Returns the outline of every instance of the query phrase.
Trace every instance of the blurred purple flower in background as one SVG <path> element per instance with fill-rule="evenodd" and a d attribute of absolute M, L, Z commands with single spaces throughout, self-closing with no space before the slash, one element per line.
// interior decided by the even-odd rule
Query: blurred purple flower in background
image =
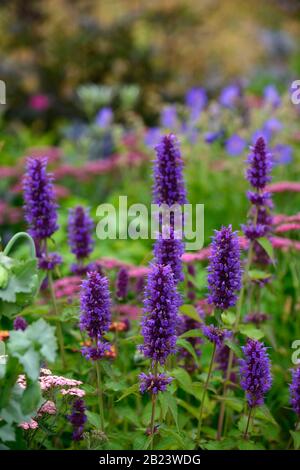
<path fill-rule="evenodd" d="M 263 95 L 264 95 L 264 102 L 268 104 L 275 108 L 279 106 L 281 103 L 281 99 L 277 89 L 275 85 L 271 84 L 265 87 Z"/>
<path fill-rule="evenodd" d="M 164 106 L 162 110 L 160 116 L 160 122 L 161 126 L 165 128 L 174 130 L 178 125 L 178 118 L 177 113 L 176 106 L 172 105 L 168 106 Z"/>
<path fill-rule="evenodd" d="M 224 133 L 224 131 L 222 130 L 217 130 L 219 131 L 214 131 L 208 132 L 204 134 L 204 141 L 208 144 L 210 144 L 216 141 L 222 137 L 223 137 Z"/>
<path fill-rule="evenodd" d="M 144 142 L 147 147 L 154 148 L 159 142 L 162 136 L 161 131 L 159 127 L 155 127 L 147 129 L 146 134 L 145 132 Z"/>
<path fill-rule="evenodd" d="M 228 86 L 227 86 L 222 89 L 219 99 L 219 103 L 223 106 L 227 108 L 233 109 L 237 104 L 239 100 L 241 97 L 241 88 L 239 85 L 233 84 Z"/>
<path fill-rule="evenodd" d="M 277 118 L 273 117 L 272 117 L 266 121 L 263 127 L 263 130 L 268 134 L 270 139 L 274 134 L 275 134 L 279 132 L 283 129 L 283 124 Z"/>
<path fill-rule="evenodd" d="M 50 104 L 50 100 L 48 96 L 44 94 L 37 94 L 32 96 L 31 96 L 29 100 L 29 107 L 33 110 L 37 112 L 41 112 L 45 111 L 49 108 Z"/>
<path fill-rule="evenodd" d="M 236 134 L 234 134 L 227 140 L 225 146 L 227 153 L 231 156 L 237 156 L 241 154 L 244 150 L 246 146 L 246 141 L 242 138 Z"/>
<path fill-rule="evenodd" d="M 95 121 L 98 126 L 103 129 L 107 129 L 112 124 L 113 118 L 113 112 L 111 108 L 109 107 L 105 107 L 101 109 L 100 109 L 96 116 Z"/>
<path fill-rule="evenodd" d="M 292 162 L 293 160 L 293 150 L 291 146 L 282 144 L 277 144 L 272 148 L 272 152 L 275 164 L 288 164 Z"/>

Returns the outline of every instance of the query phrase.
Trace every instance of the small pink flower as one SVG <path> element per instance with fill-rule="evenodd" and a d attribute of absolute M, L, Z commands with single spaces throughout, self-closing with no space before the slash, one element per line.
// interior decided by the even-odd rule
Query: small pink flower
<path fill-rule="evenodd" d="M 42 416 L 44 414 L 48 414 L 52 415 L 56 414 L 57 411 L 55 403 L 52 401 L 48 400 L 41 406 L 38 412 L 38 416 Z"/>
<path fill-rule="evenodd" d="M 283 182 L 273 183 L 267 186 L 266 190 L 273 193 L 290 192 L 300 192 L 300 183 L 296 182 L 284 181 L 286 182 Z"/>
<path fill-rule="evenodd" d="M 33 419 L 32 419 L 28 422 L 24 422 L 19 425 L 19 427 L 20 427 L 25 430 L 33 429 L 37 429 L 38 427 L 38 423 Z"/>
<path fill-rule="evenodd" d="M 34 110 L 40 112 L 44 111 L 48 109 L 50 105 L 50 100 L 48 96 L 44 94 L 38 94 L 31 96 L 29 100 L 29 106 Z"/>
<path fill-rule="evenodd" d="M 81 389 L 74 387 L 73 388 L 67 389 L 61 389 L 61 394 L 64 396 L 68 395 L 72 396 L 76 396 L 81 398 L 85 396 L 85 391 Z"/>
<path fill-rule="evenodd" d="M 294 223 L 284 223 L 286 224 L 279 225 L 275 230 L 276 233 L 283 233 L 291 231 L 295 231 L 300 230 L 300 224 Z"/>

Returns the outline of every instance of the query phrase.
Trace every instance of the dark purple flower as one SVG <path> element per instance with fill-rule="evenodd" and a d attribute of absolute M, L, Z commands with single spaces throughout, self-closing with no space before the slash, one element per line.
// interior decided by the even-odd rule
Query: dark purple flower
<path fill-rule="evenodd" d="M 164 374 L 159 374 L 155 375 L 151 373 L 148 374 L 142 373 L 139 375 L 140 383 L 140 392 L 143 393 L 147 392 L 153 394 L 157 394 L 160 392 L 166 391 L 168 385 L 172 382 L 173 378 L 172 377 L 168 377 Z"/>
<path fill-rule="evenodd" d="M 244 150 L 246 146 L 246 141 L 238 135 L 234 134 L 226 141 L 225 146 L 227 153 L 231 156 L 237 156 L 241 154 Z"/>
<path fill-rule="evenodd" d="M 154 244 L 154 255 L 156 264 L 164 265 L 168 265 L 171 267 L 174 277 L 175 282 L 177 283 L 183 280 L 184 278 L 182 267 L 182 262 L 181 257 L 184 252 L 184 244 L 182 240 L 176 237 L 172 228 L 170 228 L 170 238 L 164 238 L 161 234 Z"/>
<path fill-rule="evenodd" d="M 264 225 L 260 224 L 248 223 L 248 225 L 242 225 L 242 229 L 247 239 L 252 241 L 265 236 L 266 235 L 268 231 L 268 227 Z"/>
<path fill-rule="evenodd" d="M 70 210 L 69 214 L 68 225 L 68 231 L 69 243 L 71 248 L 71 252 L 75 255 L 78 260 L 88 257 L 93 250 L 94 242 L 92 238 L 91 234 L 94 228 L 94 224 L 92 220 L 89 215 L 89 209 L 78 206 L 75 208 Z"/>
<path fill-rule="evenodd" d="M 266 348 L 263 343 L 259 342 L 258 340 L 248 339 L 247 344 L 242 348 L 245 358 L 239 360 L 241 381 L 241 386 L 246 393 L 246 396 L 249 407 L 253 407 L 261 405 L 264 403 L 264 397 L 267 392 L 271 388 L 272 380 L 270 369 L 270 360 Z"/>
<path fill-rule="evenodd" d="M 63 263 L 62 262 L 62 257 L 57 253 L 51 253 L 45 254 L 47 253 L 41 253 L 39 258 L 38 261 L 38 265 L 39 269 L 47 271 L 52 271 L 58 266 Z"/>
<path fill-rule="evenodd" d="M 55 201 L 53 186 L 52 182 L 53 178 L 51 174 L 47 173 L 46 169 L 47 165 L 47 158 L 28 158 L 26 165 L 26 173 L 23 182 L 25 219 L 29 226 L 29 233 L 37 242 L 49 238 L 58 229 L 57 220 L 57 205 Z"/>
<path fill-rule="evenodd" d="M 196 275 L 195 267 L 191 264 L 189 264 L 187 268 L 188 273 L 189 277 L 187 283 L 187 298 L 192 302 L 194 302 L 196 298 L 195 285 L 192 279 L 190 278 L 194 278 Z"/>
<path fill-rule="evenodd" d="M 73 401 L 72 407 L 71 414 L 67 416 L 67 418 L 72 425 L 73 427 L 73 433 L 72 437 L 74 441 L 78 441 L 82 439 L 82 435 L 84 430 L 84 425 L 87 420 L 87 416 L 85 414 L 86 407 L 83 399 L 77 399 Z"/>
<path fill-rule="evenodd" d="M 271 155 L 267 150 L 265 140 L 261 136 L 256 142 L 254 147 L 251 147 L 252 152 L 248 158 L 249 167 L 246 174 L 247 178 L 250 183 L 255 189 L 260 190 L 264 189 L 267 183 L 271 181 L 270 173 L 272 168 Z"/>
<path fill-rule="evenodd" d="M 290 401 L 294 411 L 297 415 L 299 418 L 300 416 L 300 367 L 291 370 L 292 376 L 292 383 L 291 383 L 289 388 L 290 392 Z"/>
<path fill-rule="evenodd" d="M 86 330 L 91 339 L 98 341 L 101 341 L 104 334 L 108 331 L 111 321 L 111 305 L 108 280 L 105 276 L 101 276 L 98 272 L 94 271 L 87 273 L 87 279 L 82 282 L 80 301 L 81 306 L 80 327 L 82 330 Z"/>
<path fill-rule="evenodd" d="M 208 283 L 209 293 L 208 302 L 212 304 L 218 309 L 225 310 L 235 305 L 237 298 L 236 292 L 240 290 L 241 286 L 241 275 L 242 275 L 240 259 L 240 250 L 237 232 L 233 232 L 231 225 L 227 227 L 222 227 L 220 231 L 215 230 L 215 235 L 212 242 L 211 249 L 210 262 L 208 268 Z"/>
<path fill-rule="evenodd" d="M 123 300 L 127 297 L 128 291 L 129 276 L 128 273 L 127 269 L 125 267 L 121 267 L 117 275 L 116 284 L 116 296 L 119 300 Z"/>
<path fill-rule="evenodd" d="M 142 332 L 144 339 L 144 343 L 140 348 L 146 357 L 152 359 L 152 363 L 158 362 L 163 365 L 167 359 L 168 355 L 175 352 L 176 340 L 176 330 L 178 309 L 181 303 L 181 299 L 177 291 L 172 271 L 170 266 L 156 265 L 152 265 L 148 277 L 147 285 L 145 290 L 144 307 L 144 315 L 142 321 Z"/>
<path fill-rule="evenodd" d="M 169 207 L 175 204 L 183 205 L 187 202 L 185 186 L 182 172 L 183 170 L 183 163 L 179 148 L 178 143 L 174 135 L 170 134 L 163 137 L 160 142 L 156 147 L 156 158 L 154 164 L 154 176 L 153 199 L 154 204 L 167 204 Z"/>
<path fill-rule="evenodd" d="M 105 357 L 106 353 L 111 350 L 111 345 L 107 342 L 101 341 L 97 341 L 97 342 L 96 346 L 87 346 L 82 348 L 81 350 L 82 354 L 86 359 L 94 361 L 99 360 Z"/>
<path fill-rule="evenodd" d="M 247 193 L 247 197 L 251 204 L 259 206 L 266 206 L 270 207 L 270 206 L 272 203 L 272 197 L 271 193 L 268 192 L 260 193 L 252 191 L 248 191 Z"/>
<path fill-rule="evenodd" d="M 26 320 L 21 316 L 17 316 L 15 319 L 13 324 L 14 330 L 19 330 L 23 331 L 27 328 L 28 324 Z"/>
<path fill-rule="evenodd" d="M 251 312 L 244 317 L 244 322 L 247 323 L 252 323 L 258 326 L 263 323 L 267 321 L 270 317 L 266 314 L 261 312 Z"/>
<path fill-rule="evenodd" d="M 220 346 L 223 344 L 224 340 L 230 336 L 230 332 L 227 330 L 222 329 L 215 326 L 211 324 L 210 326 L 204 325 L 202 326 L 202 330 L 205 337 L 212 343 L 218 345 L 216 346 Z"/>
<path fill-rule="evenodd" d="M 101 274 L 102 273 L 98 270 L 101 269 L 99 265 L 97 265 L 94 263 L 90 263 L 86 265 L 84 265 L 75 263 L 71 265 L 70 269 L 73 274 L 80 276 L 85 276 L 89 271 L 93 271 L 97 270 Z"/>

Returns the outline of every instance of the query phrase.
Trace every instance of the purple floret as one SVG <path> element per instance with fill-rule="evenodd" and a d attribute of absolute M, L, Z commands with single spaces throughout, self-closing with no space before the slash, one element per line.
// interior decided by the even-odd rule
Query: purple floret
<path fill-rule="evenodd" d="M 252 153 L 249 155 L 248 160 L 249 167 L 247 170 L 246 175 L 248 180 L 253 187 L 258 190 L 263 190 L 267 184 L 271 179 L 270 173 L 272 168 L 271 154 L 267 150 L 265 141 L 263 137 L 259 137 L 255 143 L 254 147 L 251 147 Z"/>
<path fill-rule="evenodd" d="M 292 383 L 291 383 L 289 388 L 290 392 L 290 401 L 294 411 L 297 415 L 299 418 L 300 416 L 300 367 L 297 367 L 291 371 L 292 375 Z"/>
<path fill-rule="evenodd" d="M 172 377 L 168 377 L 164 374 L 159 374 L 155 375 L 151 373 L 148 374 L 142 373 L 139 375 L 140 383 L 140 392 L 143 393 L 147 392 L 153 394 L 157 394 L 160 392 L 166 391 L 168 385 L 172 382 L 173 378 Z"/>
<path fill-rule="evenodd" d="M 86 407 L 83 399 L 76 399 L 73 403 L 72 407 L 71 414 L 67 416 L 68 421 L 72 424 L 73 428 L 73 431 L 72 438 L 74 441 L 78 441 L 82 439 L 82 435 L 84 430 L 84 425 L 87 420 L 87 416 L 85 414 Z"/>
<path fill-rule="evenodd" d="M 94 224 L 92 220 L 89 215 L 89 209 L 79 206 L 75 208 L 70 210 L 69 214 L 68 225 L 68 231 L 69 243 L 71 248 L 71 252 L 75 255 L 78 260 L 81 260 L 88 257 L 93 250 L 94 244 L 92 237 L 92 232 L 94 228 Z"/>

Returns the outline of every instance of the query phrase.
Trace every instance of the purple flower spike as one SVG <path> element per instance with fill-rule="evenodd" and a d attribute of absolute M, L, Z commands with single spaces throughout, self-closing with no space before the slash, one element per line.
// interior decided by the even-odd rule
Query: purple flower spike
<path fill-rule="evenodd" d="M 240 251 L 237 232 L 233 232 L 231 225 L 227 227 L 222 227 L 220 231 L 215 231 L 211 247 L 210 263 L 208 269 L 208 283 L 209 293 L 208 302 L 212 304 L 217 308 L 222 310 L 226 310 L 236 304 L 237 297 L 236 292 L 240 290 L 241 286 L 241 274 Z"/>
<path fill-rule="evenodd" d="M 263 137 L 259 137 L 255 143 L 254 147 L 251 147 L 252 152 L 248 158 L 249 167 L 246 174 L 247 178 L 250 183 L 255 189 L 260 190 L 264 189 L 267 183 L 271 181 L 270 173 L 272 168 L 271 155 L 267 150 L 265 141 Z"/>
<path fill-rule="evenodd" d="M 289 388 L 290 392 L 290 401 L 294 411 L 297 415 L 299 418 L 300 416 L 300 367 L 297 367 L 291 371 L 292 375 L 292 383 L 291 383 Z"/>
<path fill-rule="evenodd" d="M 69 243 L 71 248 L 71 252 L 75 255 L 78 260 L 80 260 L 88 257 L 93 250 L 94 242 L 92 238 L 91 234 L 94 228 L 94 224 L 92 220 L 89 215 L 89 209 L 78 206 L 75 208 L 70 210 L 69 214 L 68 227 L 68 231 Z"/>
<path fill-rule="evenodd" d="M 241 386 L 246 393 L 246 396 L 249 407 L 255 407 L 263 404 L 265 395 L 271 387 L 272 379 L 270 369 L 270 360 L 266 348 L 263 343 L 259 342 L 258 340 L 248 339 L 247 344 L 242 349 L 245 357 L 246 358 L 239 360 L 240 366 Z"/>
<path fill-rule="evenodd" d="M 86 407 L 85 406 L 84 400 L 80 399 L 76 399 L 73 403 L 72 408 L 72 410 L 71 414 L 67 416 L 67 418 L 72 425 L 73 427 L 73 433 L 72 438 L 74 441 L 78 441 L 82 439 L 83 429 L 84 431 L 84 425 L 87 420 L 87 416 L 85 414 Z"/>
<path fill-rule="evenodd" d="M 142 321 L 142 332 L 144 339 L 144 343 L 140 348 L 146 357 L 152 359 L 152 363 L 159 362 L 162 366 L 166 361 L 168 355 L 175 352 L 176 340 L 176 330 L 178 309 L 181 303 L 180 297 L 177 291 L 172 271 L 170 266 L 156 265 L 152 265 L 148 278 L 147 286 L 145 290 L 144 309 L 144 315 Z"/>
<path fill-rule="evenodd" d="M 154 204 L 166 204 L 169 206 L 176 204 L 182 205 L 187 203 L 185 186 L 182 173 L 183 169 L 183 163 L 176 137 L 172 134 L 163 137 L 160 142 L 156 147 L 156 159 L 154 163 L 154 176 L 153 199 Z"/>
<path fill-rule="evenodd" d="M 168 385 L 172 382 L 173 378 L 172 377 L 168 377 L 164 374 L 159 374 L 155 375 L 151 373 L 148 374 L 142 373 L 139 375 L 140 383 L 140 392 L 143 393 L 147 392 L 153 394 L 157 394 L 160 392 L 166 391 Z"/>
<path fill-rule="evenodd" d="M 155 263 L 163 265 L 168 265 L 171 267 L 174 277 L 175 282 L 177 283 L 183 280 L 184 278 L 182 267 L 182 262 L 181 257 L 184 252 L 184 244 L 182 240 L 175 238 L 174 231 L 171 227 L 170 230 L 170 238 L 164 238 L 160 235 L 156 241 L 154 245 L 154 251 Z"/>
<path fill-rule="evenodd" d="M 127 269 L 123 267 L 121 267 L 118 273 L 116 283 L 116 295 L 119 300 L 123 300 L 127 297 L 128 291 L 129 276 L 128 273 Z"/>
<path fill-rule="evenodd" d="M 23 331 L 27 328 L 28 324 L 26 320 L 21 316 L 17 316 L 14 321 L 13 326 L 15 331 L 19 330 Z"/>
<path fill-rule="evenodd" d="M 111 313 L 110 309 L 111 305 L 109 289 L 108 284 L 108 280 L 105 276 L 101 276 L 98 272 L 94 271 L 87 273 L 87 279 L 82 282 L 81 295 L 81 308 L 80 327 L 82 330 L 86 330 L 91 339 L 98 341 L 102 339 L 103 335 L 108 331 L 111 321 Z"/>
<path fill-rule="evenodd" d="M 226 330 L 216 327 L 212 324 L 208 326 L 203 324 L 202 329 L 204 335 L 211 343 L 215 344 L 220 347 L 223 344 L 224 340 L 230 336 L 230 331 Z"/>
<path fill-rule="evenodd" d="M 47 162 L 47 158 L 28 158 L 26 165 L 26 173 L 23 182 L 25 219 L 29 226 L 29 233 L 37 242 L 48 238 L 58 229 L 57 220 L 57 207 L 53 187 L 53 178 L 51 174 L 46 172 Z"/>
<path fill-rule="evenodd" d="M 38 261 L 38 268 L 47 271 L 53 271 L 58 265 L 62 264 L 62 257 L 57 253 L 51 253 L 47 254 L 45 253 L 41 253 L 41 254 Z"/>

